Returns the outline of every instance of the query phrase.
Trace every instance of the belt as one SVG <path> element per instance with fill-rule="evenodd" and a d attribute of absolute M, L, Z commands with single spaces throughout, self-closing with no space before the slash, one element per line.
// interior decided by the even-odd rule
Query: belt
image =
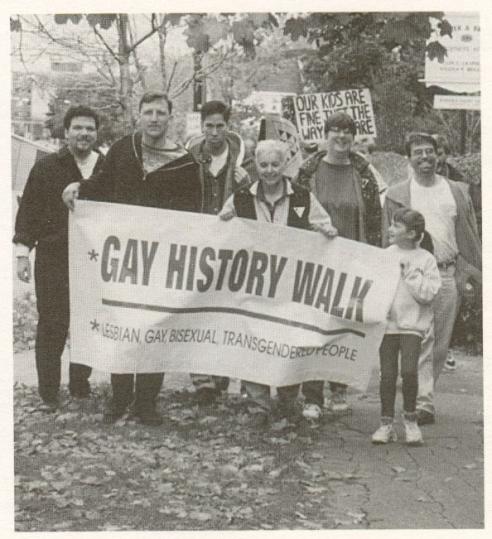
<path fill-rule="evenodd" d="M 437 263 L 437 268 L 445 270 L 452 266 L 454 266 L 456 265 L 456 261 L 454 260 L 450 260 L 452 261 L 445 262 L 441 262 Z"/>

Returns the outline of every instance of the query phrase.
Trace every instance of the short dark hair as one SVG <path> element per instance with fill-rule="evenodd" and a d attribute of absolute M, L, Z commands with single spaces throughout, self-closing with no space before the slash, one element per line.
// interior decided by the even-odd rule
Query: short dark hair
<path fill-rule="evenodd" d="M 200 111 L 202 123 L 208 116 L 215 114 L 221 114 L 223 117 L 226 124 L 229 120 L 231 111 L 229 106 L 225 103 L 221 101 L 217 100 L 213 100 L 207 102 L 203 104 Z"/>
<path fill-rule="evenodd" d="M 160 100 L 164 100 L 167 102 L 169 115 L 172 113 L 172 103 L 167 94 L 163 92 L 145 92 L 139 102 L 139 113 L 141 110 L 143 104 L 152 102 Z"/>
<path fill-rule="evenodd" d="M 415 240 L 418 241 L 422 238 L 425 230 L 425 219 L 423 215 L 419 212 L 406 207 L 401 207 L 394 212 L 392 216 L 392 220 L 396 223 L 400 223 L 404 225 L 408 231 L 415 231 Z"/>
<path fill-rule="evenodd" d="M 67 130 L 70 128 L 72 120 L 76 117 L 80 117 L 93 118 L 95 122 L 96 131 L 99 127 L 99 118 L 96 112 L 92 108 L 85 106 L 81 105 L 79 106 L 74 106 L 69 108 L 65 114 L 63 121 L 64 128 Z"/>
<path fill-rule="evenodd" d="M 433 147 L 435 152 L 437 153 L 437 143 L 433 136 L 428 133 L 420 132 L 411 132 L 406 136 L 405 143 L 405 150 L 408 157 L 410 157 L 411 153 L 411 149 L 412 145 L 417 144 L 425 144 L 423 143 L 431 144 Z"/>
<path fill-rule="evenodd" d="M 432 136 L 436 142 L 437 148 L 443 148 L 445 153 L 448 154 L 450 153 L 450 147 L 447 139 L 443 135 L 437 134 L 432 135 Z"/>
<path fill-rule="evenodd" d="M 335 112 L 326 119 L 324 125 L 324 131 L 325 137 L 331 128 L 335 127 L 343 129 L 349 129 L 352 135 L 355 136 L 357 132 L 356 125 L 353 119 L 347 114 L 343 112 Z"/>

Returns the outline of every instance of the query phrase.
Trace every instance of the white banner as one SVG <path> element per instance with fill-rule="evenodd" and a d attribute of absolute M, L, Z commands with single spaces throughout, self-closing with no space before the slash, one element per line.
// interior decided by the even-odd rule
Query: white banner
<path fill-rule="evenodd" d="M 100 370 L 117 373 L 170 371 L 204 373 L 234 377 L 279 386 L 315 379 L 340 381 L 365 390 L 372 369 L 378 362 L 378 351 L 385 327 L 385 320 L 399 279 L 399 263 L 384 250 L 340 238 L 328 240 L 319 233 L 236 218 L 224 223 L 218 217 L 124 205 L 79 201 L 70 218 L 71 361 L 88 365 Z"/>
<path fill-rule="evenodd" d="M 355 123 L 357 131 L 356 138 L 363 137 L 375 138 L 377 133 L 370 90 L 366 88 L 362 89 L 351 89 L 322 93 L 304 94 L 293 97 L 297 128 L 301 139 L 306 142 L 320 142 L 324 140 L 324 121 L 335 112 L 344 112 L 351 116 Z"/>

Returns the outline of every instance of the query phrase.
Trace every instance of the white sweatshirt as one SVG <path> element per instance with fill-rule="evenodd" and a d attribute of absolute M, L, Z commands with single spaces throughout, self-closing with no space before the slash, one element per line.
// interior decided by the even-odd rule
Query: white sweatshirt
<path fill-rule="evenodd" d="M 422 248 L 408 249 L 402 249 L 395 245 L 391 245 L 387 249 L 399 255 L 400 263 L 403 266 L 399 283 L 388 317 L 387 334 L 405 333 L 416 334 L 423 337 L 433 321 L 433 313 L 432 302 L 441 287 L 440 274 L 434 256 Z"/>

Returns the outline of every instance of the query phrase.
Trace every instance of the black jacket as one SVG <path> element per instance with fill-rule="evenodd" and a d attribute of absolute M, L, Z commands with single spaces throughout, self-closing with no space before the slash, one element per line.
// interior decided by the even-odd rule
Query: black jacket
<path fill-rule="evenodd" d="M 36 246 L 42 247 L 55 246 L 66 247 L 68 231 L 68 210 L 61 199 L 64 188 L 71 183 L 82 179 L 80 171 L 72 155 L 66 147 L 41 159 L 35 163 L 30 172 L 20 203 L 16 218 L 15 228 L 14 243 L 20 243 L 27 246 L 31 249 Z M 100 170 L 105 158 L 100 154 L 93 172 Z"/>
<path fill-rule="evenodd" d="M 107 154 L 103 168 L 98 174 L 83 182 L 80 187 L 79 197 L 94 200 L 185 211 L 201 212 L 202 204 L 202 192 L 199 175 L 199 165 L 189 153 L 145 175 L 142 163 L 142 136 L 140 132 L 124 137 L 113 144 Z"/>

